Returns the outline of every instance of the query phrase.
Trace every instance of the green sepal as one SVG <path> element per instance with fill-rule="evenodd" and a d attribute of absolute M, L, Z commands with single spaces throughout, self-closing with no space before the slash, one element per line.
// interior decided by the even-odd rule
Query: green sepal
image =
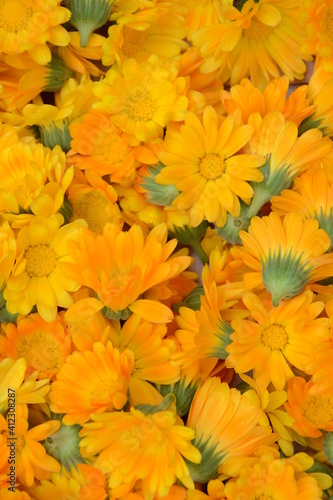
<path fill-rule="evenodd" d="M 172 310 L 178 312 L 181 306 L 182 307 L 187 307 L 195 311 L 200 309 L 201 305 L 201 298 L 204 294 L 204 290 L 203 286 L 198 286 L 189 293 L 183 300 L 178 303 L 172 305 Z"/>
<path fill-rule="evenodd" d="M 61 88 L 64 84 L 66 80 L 74 75 L 74 73 L 66 67 L 62 59 L 58 58 L 59 57 L 53 55 L 51 61 L 47 64 L 47 68 L 49 69 L 43 89 L 43 91 L 48 92 L 54 92 Z"/>
<path fill-rule="evenodd" d="M 161 402 L 157 405 L 142 404 L 135 406 L 135 410 L 136 409 L 140 411 L 146 415 L 150 415 L 163 411 L 167 411 L 173 403 L 176 403 L 176 397 L 174 394 L 170 393 L 165 396 Z"/>
<path fill-rule="evenodd" d="M 167 396 L 169 394 L 173 394 L 176 399 L 176 404 L 177 414 L 181 417 L 185 416 L 188 412 L 192 402 L 194 396 L 198 386 L 198 381 L 193 381 L 188 385 L 186 387 L 186 380 L 183 378 L 173 384 L 164 385 L 158 384 L 154 384 L 156 388 L 163 396 Z"/>
<path fill-rule="evenodd" d="M 148 202 L 152 203 L 159 206 L 170 206 L 177 197 L 179 193 L 178 189 L 173 185 L 162 185 L 156 182 L 155 178 L 161 171 L 164 166 L 160 161 L 159 163 L 153 166 L 149 166 L 147 169 L 149 175 L 143 176 L 140 184 L 146 191 L 145 195 L 146 195 Z"/>
<path fill-rule="evenodd" d="M 320 473 L 325 474 L 332 478 L 333 480 L 333 470 L 327 465 L 323 463 L 316 461 L 314 461 L 313 465 L 308 469 L 306 471 L 307 474 L 316 473 Z"/>
<path fill-rule="evenodd" d="M 323 439 L 323 446 L 324 452 L 326 456 L 328 461 L 333 465 L 333 433 L 331 432 L 327 432 Z M 333 477 L 333 470 L 332 472 L 332 479 Z"/>
<path fill-rule="evenodd" d="M 228 213 L 226 222 L 224 226 L 222 227 L 215 226 L 217 234 L 224 240 L 234 245 L 242 243 L 239 236 L 239 231 L 243 230 L 247 231 L 251 221 L 251 217 L 248 217 L 247 213 L 249 209 L 248 205 L 241 201 L 241 210 L 239 216 L 235 217 Z"/>
<path fill-rule="evenodd" d="M 82 427 L 77 424 L 71 425 L 66 425 L 62 423 L 63 415 L 52 414 L 52 419 L 60 420 L 61 426 L 58 431 L 51 436 L 47 437 L 42 443 L 47 453 L 53 457 L 66 469 L 70 472 L 72 467 L 76 468 L 77 464 L 86 463 L 86 459 L 81 456 L 79 444 L 80 440 L 79 433 Z"/>
<path fill-rule="evenodd" d="M 60 126 L 59 126 L 52 123 L 46 126 L 40 126 L 39 129 L 40 135 L 40 139 L 43 145 L 52 149 L 58 144 L 64 152 L 68 153 L 71 148 L 71 140 L 72 140 L 69 129 L 69 122 L 66 118 Z"/>
<path fill-rule="evenodd" d="M 172 238 L 176 238 L 181 245 L 190 246 L 194 249 L 203 264 L 209 263 L 209 258 L 203 249 L 201 245 L 201 240 L 205 235 L 209 224 L 208 221 L 204 220 L 198 226 L 194 227 L 188 225 L 180 226 L 173 226 L 173 230 L 169 230 L 169 236 Z"/>
<path fill-rule="evenodd" d="M 69 21 L 74 27 L 76 27 L 80 34 L 80 43 L 81 47 L 87 47 L 91 34 L 97 29 L 104 25 L 109 19 L 114 1 L 106 0 L 65 0 L 65 5 L 71 12 L 71 17 Z"/>
<path fill-rule="evenodd" d="M 230 324 L 224 320 L 220 320 L 219 325 L 218 323 L 215 333 L 215 337 L 219 338 L 220 344 L 217 346 L 215 346 L 209 350 L 209 354 L 208 357 L 216 357 L 222 360 L 226 359 L 229 353 L 226 351 L 226 347 L 231 344 L 232 341 L 230 337 L 234 331 Z"/>
<path fill-rule="evenodd" d="M 102 314 L 109 319 L 117 321 L 120 320 L 126 320 L 129 318 L 132 313 L 129 308 L 126 308 L 120 311 L 114 311 L 106 306 L 104 306 L 101 310 Z"/>
<path fill-rule="evenodd" d="M 71 220 L 73 215 L 73 208 L 71 202 L 66 198 L 64 198 L 63 202 L 59 210 L 59 212 L 64 218 L 64 224 L 68 224 Z"/>
<path fill-rule="evenodd" d="M 330 253 L 332 249 L 333 245 L 333 212 L 332 212 L 328 215 L 324 214 L 322 209 L 321 209 L 319 214 L 317 213 L 314 214 L 314 218 L 319 221 L 319 228 L 325 230 L 325 231 L 328 235 L 331 241 L 331 243 L 330 247 L 326 252 L 326 253 Z"/>
<path fill-rule="evenodd" d="M 201 436 L 200 439 L 195 438 L 193 445 L 201 452 L 202 458 L 200 464 L 195 464 L 185 459 L 191 477 L 194 482 L 203 483 L 207 483 L 211 480 L 217 478 L 218 474 L 218 470 L 224 457 L 227 452 L 215 451 L 219 443 L 215 443 L 214 445 L 210 444 L 210 437 L 203 441 L 203 436 Z"/>
<path fill-rule="evenodd" d="M 4 289 L 0 291 L 0 323 L 5 323 L 3 324 L 12 323 L 16 324 L 18 314 L 13 314 L 8 311 L 6 307 L 6 302 L 4 298 L 3 297 L 3 293 Z"/>
<path fill-rule="evenodd" d="M 319 118 L 317 119 L 314 118 L 314 114 L 313 114 L 302 121 L 298 128 L 298 136 L 300 136 L 309 130 L 314 129 L 318 129 L 322 131 L 323 135 L 325 135 L 324 129 L 325 128 L 320 126 L 323 120 Z"/>
<path fill-rule="evenodd" d="M 272 296 L 272 303 L 274 307 L 277 307 L 280 303 L 282 299 L 289 299 L 301 293 L 308 282 L 310 278 L 310 269 L 306 269 L 305 265 L 299 263 L 303 254 L 292 256 L 292 249 L 290 249 L 288 253 L 283 256 L 280 247 L 278 254 L 272 254 L 269 249 L 269 255 L 266 261 L 262 259 L 262 278 L 263 284 L 267 290 Z"/>

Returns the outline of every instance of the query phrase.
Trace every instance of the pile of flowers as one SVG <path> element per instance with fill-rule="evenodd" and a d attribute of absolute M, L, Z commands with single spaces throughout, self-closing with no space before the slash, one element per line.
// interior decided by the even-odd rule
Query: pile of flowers
<path fill-rule="evenodd" d="M 105 500 L 255 500 L 309 500 L 333 498 L 333 76 L 333 0 L 0 0 L 0 500 Z M 310 61 L 315 61 L 308 85 L 302 84 Z"/>

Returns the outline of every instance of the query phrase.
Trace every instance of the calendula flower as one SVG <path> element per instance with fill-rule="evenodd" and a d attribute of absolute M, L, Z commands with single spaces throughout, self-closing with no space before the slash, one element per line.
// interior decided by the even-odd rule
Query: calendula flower
<path fill-rule="evenodd" d="M 155 154 L 146 146 L 140 145 L 134 146 L 130 146 L 128 142 L 127 134 L 114 124 L 107 113 L 93 110 L 84 114 L 81 120 L 70 125 L 69 129 L 72 139 L 71 144 L 72 152 L 76 156 L 70 156 L 70 160 L 75 162 L 76 167 L 85 170 L 92 170 L 94 174 L 101 176 L 110 175 L 110 181 L 120 183 L 126 179 L 132 177 L 138 167 L 143 163 L 150 165 L 156 164 L 158 160 Z"/>
<path fill-rule="evenodd" d="M 13 55 L 27 51 L 30 56 L 39 64 L 43 65 L 47 63 L 51 60 L 51 51 L 46 42 L 60 46 L 67 45 L 69 41 L 69 36 L 66 30 L 61 25 L 69 20 L 71 14 L 69 10 L 60 5 L 61 0 L 48 0 L 44 1 L 38 0 L 2 0 L 0 7 L 0 16 L 1 20 L 0 31 L 0 51 L 3 53 Z"/>
<path fill-rule="evenodd" d="M 16 110 L 21 108 L 39 95 L 41 91 L 52 92 L 58 90 L 73 73 L 66 67 L 61 59 L 54 55 L 50 61 L 44 65 L 35 62 L 32 57 L 27 54 L 13 56 L 6 56 L 0 59 L 0 70 L 1 68 L 0 83 L 1 87 L 0 94 L 1 107 L 6 110 Z"/>
<path fill-rule="evenodd" d="M 153 413 L 146 413 L 132 407 L 129 412 L 116 412 L 93 416 L 91 423 L 84 424 L 81 434 L 82 438 L 80 445 L 85 455 L 90 456 L 98 455 L 95 460 L 95 466 L 109 474 L 110 495 L 117 496 L 117 490 L 122 492 L 121 497 L 131 490 L 138 479 L 141 478 L 141 486 L 145 500 L 151 500 L 155 497 L 165 497 L 178 479 L 188 488 L 195 488 L 184 458 L 189 462 L 199 463 L 201 459 L 201 454 L 191 442 L 195 435 L 195 431 L 184 425 L 181 419 L 177 416 L 172 408 L 163 410 L 156 406 Z"/>
<path fill-rule="evenodd" d="M 236 112 L 226 118 L 220 124 L 218 115 L 212 107 L 208 106 L 204 110 L 202 122 L 193 112 L 186 113 L 185 124 L 181 126 L 180 131 L 168 130 L 165 140 L 165 152 L 161 152 L 158 156 L 165 166 L 154 180 L 163 185 L 175 185 L 180 192 L 173 204 L 180 209 L 190 209 L 190 224 L 197 227 L 205 217 L 210 222 L 216 222 L 220 227 L 225 224 L 228 211 L 237 217 L 240 211 L 240 204 L 239 199 L 250 200 L 253 194 L 253 190 L 247 181 L 253 180 L 257 182 L 263 180 L 263 174 L 258 168 L 266 162 L 262 156 L 236 154 L 249 140 L 253 131 L 252 127 L 248 125 L 241 125 L 240 112 Z"/>
<path fill-rule="evenodd" d="M 325 71 L 323 65 L 318 65 L 311 76 L 308 87 L 308 95 L 314 106 L 314 113 L 301 124 L 300 131 L 301 133 L 310 128 L 319 128 L 326 135 L 333 136 L 333 107 L 329 97 L 331 94 L 333 86 L 333 76 L 331 71 Z M 332 15 L 333 13 L 333 3 L 332 5 Z M 333 54 L 332 56 L 332 62 L 333 60 Z"/>
<path fill-rule="evenodd" d="M 68 200 L 72 207 L 73 212 L 71 220 L 83 219 L 87 223 L 87 227 L 96 234 L 103 234 L 103 229 L 107 223 L 116 224 L 122 227 L 123 222 L 119 208 L 117 204 L 117 195 L 113 187 L 100 177 L 89 171 L 85 176 L 81 171 L 75 170 L 74 178 L 68 190 Z"/>
<path fill-rule="evenodd" d="M 228 5 L 219 6 L 219 23 L 211 26 L 205 26 L 193 35 L 193 45 L 201 48 L 201 55 L 206 59 L 202 67 L 202 72 L 211 71 L 219 67 L 223 81 L 230 80 L 232 86 L 243 78 L 249 76 L 255 85 L 261 88 L 265 86 L 271 78 L 279 78 L 281 69 L 291 80 L 303 78 L 306 68 L 300 52 L 300 47 L 305 38 L 304 33 L 298 22 L 298 16 L 302 4 L 301 0 L 296 0 L 291 4 L 284 1 L 261 0 L 257 2 L 250 0 L 241 3 L 241 11 L 234 6 Z"/>
<path fill-rule="evenodd" d="M 333 390 L 333 380 L 331 376 L 332 367 L 331 363 L 333 351 L 333 342 L 331 341 L 321 343 L 316 346 L 311 354 L 304 360 L 303 367 L 304 371 L 312 376 L 311 378 L 314 383 L 310 389 L 310 393 L 314 394 L 317 392 L 324 392 L 328 393 Z"/>
<path fill-rule="evenodd" d="M 88 421 L 92 414 L 98 414 L 108 410 L 121 409 L 127 401 L 127 395 L 129 380 L 134 367 L 134 357 L 133 352 L 126 350 L 122 353 L 109 342 L 105 346 L 98 342 L 93 345 L 93 351 L 86 351 L 82 353 L 74 352 L 66 361 L 57 375 L 57 380 L 52 383 L 50 396 L 52 403 L 50 407 L 54 413 L 65 413 L 63 420 L 66 425 L 81 424 Z"/>
<path fill-rule="evenodd" d="M 284 190 L 279 197 L 274 197 L 271 199 L 272 209 L 280 215 L 286 215 L 287 213 L 294 212 L 301 214 L 306 219 L 313 218 L 319 221 L 319 228 L 324 229 L 330 238 L 331 242 L 330 249 L 333 244 L 333 233 L 332 229 L 333 221 L 333 186 L 329 182 L 328 177 L 324 169 L 317 169 L 317 170 L 305 172 L 299 179 L 299 184 L 292 190 Z"/>
<path fill-rule="evenodd" d="M 100 310 L 104 305 L 106 314 L 115 319 L 126 319 L 132 311 L 148 321 L 160 323 L 171 321 L 173 316 L 171 310 L 166 306 L 153 299 L 160 286 L 164 286 L 164 295 L 168 292 L 167 281 L 176 276 L 186 269 L 191 262 L 191 258 L 187 256 L 170 256 L 178 243 L 175 239 L 167 242 L 167 224 L 161 224 L 150 231 L 145 240 L 142 230 L 139 225 L 134 225 L 127 231 L 122 232 L 120 226 L 106 225 L 102 235 L 95 235 L 88 230 L 84 229 L 80 232 L 78 244 L 71 244 L 71 251 L 75 264 L 68 264 L 66 268 L 66 275 L 81 284 L 93 289 L 98 298 L 85 299 L 76 303 L 67 314 L 68 320 L 72 316 L 78 315 L 78 317 L 89 315 L 89 311 Z M 94 269 L 90 266 L 94 261 Z"/>
<path fill-rule="evenodd" d="M 299 18 L 299 23 L 305 31 L 306 37 L 302 44 L 301 49 L 302 53 L 306 55 L 312 54 L 317 56 L 325 70 L 332 71 L 333 69 L 333 44 L 332 40 L 333 32 L 332 24 L 333 10 L 333 2 L 330 0 L 307 0 L 303 3 Z"/>
<path fill-rule="evenodd" d="M 60 495 L 71 498 L 73 500 L 81 500 L 87 498 L 94 500 L 103 500 L 107 498 L 107 493 L 105 487 L 105 477 L 102 471 L 91 465 L 85 464 L 78 464 L 71 469 L 70 473 L 63 469 L 59 472 L 52 474 L 50 480 L 41 480 L 39 484 L 27 489 L 35 500 L 44 500 L 45 498 L 54 499 Z"/>
<path fill-rule="evenodd" d="M 57 312 L 57 306 L 67 308 L 74 302 L 68 292 L 77 290 L 80 285 L 64 273 L 64 265 L 71 261 L 67 246 L 69 241 L 77 238 L 78 230 L 81 224 L 74 222 L 59 228 L 63 221 L 62 216 L 58 214 L 47 219 L 40 217 L 35 217 L 28 226 L 23 227 L 20 231 L 17 238 L 17 251 L 16 262 L 3 294 L 8 311 L 12 313 L 29 314 L 35 304 L 42 319 L 49 322 L 55 320 Z"/>
<path fill-rule="evenodd" d="M 198 465 L 188 464 L 192 479 L 201 483 L 205 483 L 217 477 L 218 473 L 223 473 L 225 466 L 237 459 L 238 464 L 242 464 L 242 458 L 252 456 L 260 445 L 270 445 L 274 442 L 275 437 L 270 428 L 258 425 L 261 414 L 261 410 L 256 406 L 251 404 L 248 398 L 235 389 L 230 389 L 227 383 L 221 383 L 220 379 L 215 376 L 205 381 L 195 394 L 187 419 L 187 426 L 196 430 L 196 435 L 193 444 L 202 452 L 202 460 Z"/>
<path fill-rule="evenodd" d="M 277 307 L 282 299 L 289 299 L 300 293 L 308 283 L 322 279 L 331 275 L 333 262 L 331 254 L 324 254 L 330 248 L 330 238 L 324 230 L 319 228 L 318 220 L 312 219 L 304 220 L 300 214 L 294 213 L 287 214 L 282 223 L 280 217 L 273 211 L 269 216 L 259 217 L 253 217 L 248 232 L 240 231 L 240 237 L 244 247 L 238 251 L 244 261 L 254 272 L 244 274 L 244 284 L 246 288 L 265 287 L 268 292 L 272 294 L 272 304 Z"/>
<path fill-rule="evenodd" d="M 187 9 L 186 20 L 186 25 L 188 29 L 187 34 L 187 39 L 191 41 L 193 40 L 193 36 L 202 28 L 209 26 L 213 26 L 220 23 L 219 9 L 220 5 L 232 5 L 232 0 L 223 0 L 219 1 L 213 0 L 200 0 L 194 4 L 191 0 L 185 0 L 184 3 Z"/>
<path fill-rule="evenodd" d="M 103 53 L 102 46 L 105 41 L 105 37 L 96 33 L 92 33 L 85 48 L 80 45 L 80 33 L 77 31 L 70 31 L 69 33 L 70 40 L 69 44 L 63 47 L 54 47 L 55 52 L 64 62 L 67 68 L 75 72 L 84 75 L 88 74 L 92 76 L 99 77 L 106 73 L 96 64 L 91 61 L 100 61 Z"/>
<path fill-rule="evenodd" d="M 61 422 L 54 420 L 50 420 L 44 423 L 29 429 L 28 414 L 28 409 L 27 405 L 17 405 L 15 409 L 15 428 L 11 432 L 8 427 L 8 422 L 0 419 L 0 430 L 6 432 L 7 442 L 11 440 L 15 447 L 15 468 L 16 476 L 22 485 L 29 487 L 34 484 L 34 479 L 45 479 L 49 477 L 51 472 L 56 472 L 60 471 L 60 464 L 53 458 L 46 453 L 45 449 L 39 441 L 45 439 L 53 434 L 59 427 Z M 13 438 L 10 432 L 14 433 Z"/>
<path fill-rule="evenodd" d="M 3 357 L 9 357 L 15 359 L 24 358 L 26 361 L 26 374 L 29 375 L 37 371 L 37 379 L 50 378 L 54 378 L 70 351 L 70 338 L 65 334 L 63 318 L 58 315 L 53 322 L 45 322 L 38 313 L 27 316 L 18 316 L 16 324 L 12 323 L 2 325 L 3 334 L 0 338 L 0 355 Z"/>
<path fill-rule="evenodd" d="M 317 499 L 323 498 L 323 490 L 314 477 L 303 471 L 310 468 L 313 460 L 305 454 L 299 453 L 292 459 L 281 459 L 273 453 L 264 453 L 256 463 L 244 467 L 239 473 L 239 477 L 229 480 L 225 486 L 226 499 L 255 498 L 287 498 L 291 500 L 301 500 L 306 498 Z"/>
<path fill-rule="evenodd" d="M 118 20 L 118 24 L 111 25 L 108 30 L 108 36 L 103 46 L 103 52 L 102 61 L 105 66 L 110 66 L 117 60 L 125 61 L 128 58 L 134 58 L 140 63 L 148 59 L 152 54 L 156 54 L 161 60 L 166 59 L 174 60 L 179 58 L 181 51 L 187 49 L 188 45 L 185 40 L 186 32 L 186 23 L 184 17 L 185 8 L 178 0 L 172 2 L 158 0 L 157 2 L 149 4 L 144 3 L 133 13 L 125 15 L 126 13 Z"/>
<path fill-rule="evenodd" d="M 163 129 L 169 121 L 183 121 L 188 100 L 184 93 L 187 84 L 183 77 L 177 77 L 177 70 L 175 66 L 168 68 L 163 66 L 156 55 L 151 55 L 148 60 L 140 64 L 133 58 L 128 59 L 121 65 L 121 73 L 112 68 L 107 73 L 105 79 L 94 84 L 94 94 L 102 101 L 93 107 L 110 113 L 113 122 L 128 134 L 130 145 L 136 145 L 141 141 L 145 142 L 163 137 Z"/>
<path fill-rule="evenodd" d="M 287 98 L 287 94 L 289 86 L 289 81 L 288 76 L 284 75 L 279 78 L 274 79 L 267 84 L 262 92 L 248 79 L 242 79 L 239 85 L 233 85 L 229 91 L 223 90 L 221 93 L 221 99 L 227 113 L 230 114 L 236 109 L 240 109 L 242 113 L 242 118 L 244 123 L 248 123 L 249 118 L 252 113 L 259 113 L 262 118 L 270 111 L 280 111 L 285 116 L 286 120 L 295 122 L 297 126 L 306 118 L 314 112 L 315 106 L 309 104 L 310 99 L 307 96 L 308 87 L 305 85 L 297 87 Z"/>
<path fill-rule="evenodd" d="M 288 301 L 284 301 L 277 307 L 272 307 L 270 299 L 262 300 L 253 293 L 244 294 L 243 301 L 249 310 L 253 319 L 235 319 L 231 324 L 234 331 L 230 337 L 232 341 L 226 350 L 229 354 L 226 360 L 227 366 L 234 368 L 236 372 L 245 373 L 254 369 L 256 376 L 265 389 L 271 381 L 278 391 L 283 391 L 287 380 L 293 376 L 293 366 L 301 370 L 304 358 L 311 353 L 313 346 L 330 338 L 328 318 L 318 318 L 325 304 L 318 302 L 312 302 L 313 296 L 312 292 L 308 291 Z"/>
<path fill-rule="evenodd" d="M 333 398 L 331 392 L 315 391 L 314 395 L 310 393 L 315 383 L 312 380 L 308 382 L 302 377 L 292 377 L 288 383 L 288 400 L 285 404 L 286 409 L 289 414 L 294 420 L 293 427 L 300 435 L 314 438 L 322 436 L 324 431 L 332 432 L 333 428 Z"/>
<path fill-rule="evenodd" d="M 0 210 L 17 228 L 35 218 L 33 214 L 46 217 L 53 214 L 59 210 L 63 202 L 65 191 L 73 178 L 73 168 L 66 169 L 65 155 L 58 145 L 52 150 L 34 141 L 26 142 L 22 140 L 16 143 L 1 149 L 0 158 Z"/>
<path fill-rule="evenodd" d="M 48 379 L 36 381 L 37 372 L 36 372 L 29 376 L 25 380 L 26 366 L 26 360 L 23 358 L 16 360 L 9 358 L 5 358 L 0 363 L 0 413 L 5 412 L 8 408 L 8 402 L 9 388 L 15 391 L 15 397 L 17 405 L 30 404 L 41 404 L 45 403 L 45 395 L 49 392 L 50 388 Z"/>

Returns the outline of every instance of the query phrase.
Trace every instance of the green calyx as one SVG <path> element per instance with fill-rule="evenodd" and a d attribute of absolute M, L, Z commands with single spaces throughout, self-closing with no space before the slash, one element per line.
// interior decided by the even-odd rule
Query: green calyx
<path fill-rule="evenodd" d="M 313 129 L 318 129 L 322 131 L 323 135 L 325 135 L 325 131 L 323 127 L 320 126 L 322 121 L 322 119 L 315 119 L 313 114 L 303 120 L 298 128 L 298 136 L 300 136 L 306 132 L 307 131 Z"/>
<path fill-rule="evenodd" d="M 176 304 L 172 304 L 172 309 L 177 312 L 179 311 L 180 307 L 187 307 L 193 310 L 199 310 L 201 305 L 201 298 L 204 294 L 204 290 L 203 286 L 198 286 L 187 295 L 183 300 Z"/>
<path fill-rule="evenodd" d="M 272 303 L 274 307 L 277 307 L 280 303 L 282 299 L 289 299 L 301 293 L 308 282 L 310 278 L 310 269 L 305 267 L 305 265 L 300 263 L 302 254 L 292 256 L 292 248 L 289 252 L 282 256 L 281 248 L 280 247 L 278 254 L 273 253 L 273 256 L 269 250 L 269 255 L 266 261 L 262 260 L 262 277 L 263 283 L 268 292 L 272 294 Z"/>
<path fill-rule="evenodd" d="M 248 205 L 241 201 L 241 208 L 239 216 L 235 217 L 228 213 L 226 222 L 223 227 L 219 227 L 215 226 L 217 233 L 223 240 L 228 242 L 234 245 L 237 244 L 242 244 L 239 235 L 239 231 L 243 230 L 247 231 L 251 221 L 251 217 L 248 217 L 247 213 L 249 209 Z"/>
<path fill-rule="evenodd" d="M 195 464 L 185 459 L 190 475 L 194 482 L 207 483 L 218 476 L 218 470 L 224 457 L 227 453 L 220 451 L 216 450 L 218 443 L 214 444 L 214 445 L 210 443 L 210 437 L 205 440 L 202 435 L 198 440 L 195 438 L 193 445 L 201 452 L 202 458 L 201 462 L 199 464 Z"/>
<path fill-rule="evenodd" d="M 185 416 L 188 412 L 194 396 L 198 386 L 198 381 L 193 381 L 188 385 L 186 385 L 186 380 L 183 378 L 173 384 L 163 385 L 154 384 L 156 388 L 163 396 L 167 396 L 169 394 L 173 394 L 176 399 L 176 406 L 177 414 L 181 417 Z"/>
<path fill-rule="evenodd" d="M 87 47 L 91 34 L 97 29 L 104 25 L 109 19 L 114 1 L 108 0 L 65 0 L 65 5 L 71 12 L 71 17 L 69 22 L 75 27 L 77 28 L 80 34 L 80 43 L 81 47 Z"/>
<path fill-rule="evenodd" d="M 104 306 L 101 310 L 102 314 L 109 319 L 117 321 L 120 320 L 127 320 L 132 313 L 129 308 L 125 308 L 124 310 L 119 311 L 115 311 L 111 309 L 106 306 Z"/>
<path fill-rule="evenodd" d="M 327 251 L 326 253 L 330 253 L 332 249 L 333 245 L 333 214 L 332 210 L 328 216 L 324 214 L 322 208 L 319 213 L 315 213 L 314 216 L 315 219 L 318 220 L 319 226 L 319 228 L 325 230 L 329 237 L 331 241 L 331 243 L 330 247 Z"/>
<path fill-rule="evenodd" d="M 135 406 L 135 410 L 136 409 L 140 411 L 146 415 L 150 415 L 163 411 L 167 411 L 173 403 L 176 403 L 176 398 L 174 394 L 170 393 L 165 396 L 161 402 L 157 405 L 142 404 Z"/>
<path fill-rule="evenodd" d="M 207 255 L 204 251 L 201 245 L 201 239 L 205 236 L 207 228 L 209 224 L 208 221 L 204 220 L 198 226 L 194 227 L 188 225 L 180 226 L 182 227 L 173 226 L 173 230 L 168 232 L 171 238 L 177 238 L 178 242 L 182 245 L 191 246 L 195 251 L 199 257 L 202 263 L 205 264 L 209 262 L 209 259 Z"/>
<path fill-rule="evenodd" d="M 52 149 L 58 144 L 66 154 L 71 148 L 71 141 L 72 139 L 69 130 L 69 123 L 68 119 L 65 119 L 62 124 L 58 125 L 52 122 L 52 123 L 46 126 L 39 126 L 40 138 L 43 145 Z"/>
<path fill-rule="evenodd" d="M 223 320 L 220 320 L 215 336 L 219 339 L 219 345 L 212 348 L 209 353 L 209 357 L 216 357 L 220 359 L 225 360 L 228 355 L 227 350 L 226 352 L 226 347 L 232 343 L 230 337 L 234 330 L 232 328 L 230 324 Z"/>
<path fill-rule="evenodd" d="M 16 319 L 17 321 L 18 314 L 13 314 L 8 311 L 6 307 L 6 302 L 4 298 L 3 297 L 3 293 L 4 289 L 0 290 L 0 323 L 5 323 L 3 324 L 11 323 L 15 323 L 16 325 Z"/>
<path fill-rule="evenodd" d="M 47 64 L 48 72 L 45 80 L 45 84 L 42 91 L 49 92 L 54 92 L 61 88 L 64 84 L 67 79 L 73 76 L 73 72 L 66 67 L 63 60 L 53 55 L 51 61 Z"/>
<path fill-rule="evenodd" d="M 72 218 L 73 214 L 73 208 L 71 202 L 66 198 L 64 198 L 63 202 L 59 210 L 59 212 L 64 218 L 64 223 L 66 224 L 70 222 Z"/>
<path fill-rule="evenodd" d="M 153 166 L 148 167 L 148 176 L 144 176 L 142 179 L 141 185 L 146 191 L 146 197 L 149 202 L 159 206 L 170 206 L 177 197 L 179 193 L 178 189 L 173 185 L 162 185 L 156 182 L 155 178 L 161 171 L 164 165 L 160 162 Z"/>
<path fill-rule="evenodd" d="M 80 440 L 79 433 L 82 427 L 76 424 L 67 426 L 62 423 L 62 415 L 53 415 L 53 418 L 61 420 L 61 426 L 58 431 L 51 436 L 47 437 L 42 443 L 48 454 L 52 456 L 66 469 L 70 472 L 72 467 L 76 467 L 77 464 L 87 462 L 81 455 L 79 445 Z"/>

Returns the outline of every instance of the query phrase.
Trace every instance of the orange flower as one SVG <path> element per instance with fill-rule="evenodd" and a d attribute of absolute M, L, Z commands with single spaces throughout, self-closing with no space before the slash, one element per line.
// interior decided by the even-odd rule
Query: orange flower
<path fill-rule="evenodd" d="M 163 286 L 164 298 L 170 292 L 167 285 L 168 280 L 178 275 L 188 267 L 192 259 L 187 256 L 170 256 L 177 245 L 177 239 L 167 242 L 167 224 L 161 224 L 153 229 L 145 240 L 141 227 L 135 224 L 128 232 L 122 232 L 118 226 L 110 225 L 105 226 L 103 235 L 95 235 L 88 230 L 83 228 L 79 235 L 79 240 L 77 244 L 69 245 L 75 264 L 66 264 L 67 276 L 88 287 L 93 289 L 98 298 L 88 298 L 77 302 L 67 313 L 67 318 L 78 316 L 78 318 L 89 316 L 91 311 L 95 312 L 105 306 L 107 315 L 115 319 L 126 319 L 132 311 L 148 321 L 160 323 L 172 321 L 173 316 L 170 309 L 156 300 L 156 291 Z"/>

